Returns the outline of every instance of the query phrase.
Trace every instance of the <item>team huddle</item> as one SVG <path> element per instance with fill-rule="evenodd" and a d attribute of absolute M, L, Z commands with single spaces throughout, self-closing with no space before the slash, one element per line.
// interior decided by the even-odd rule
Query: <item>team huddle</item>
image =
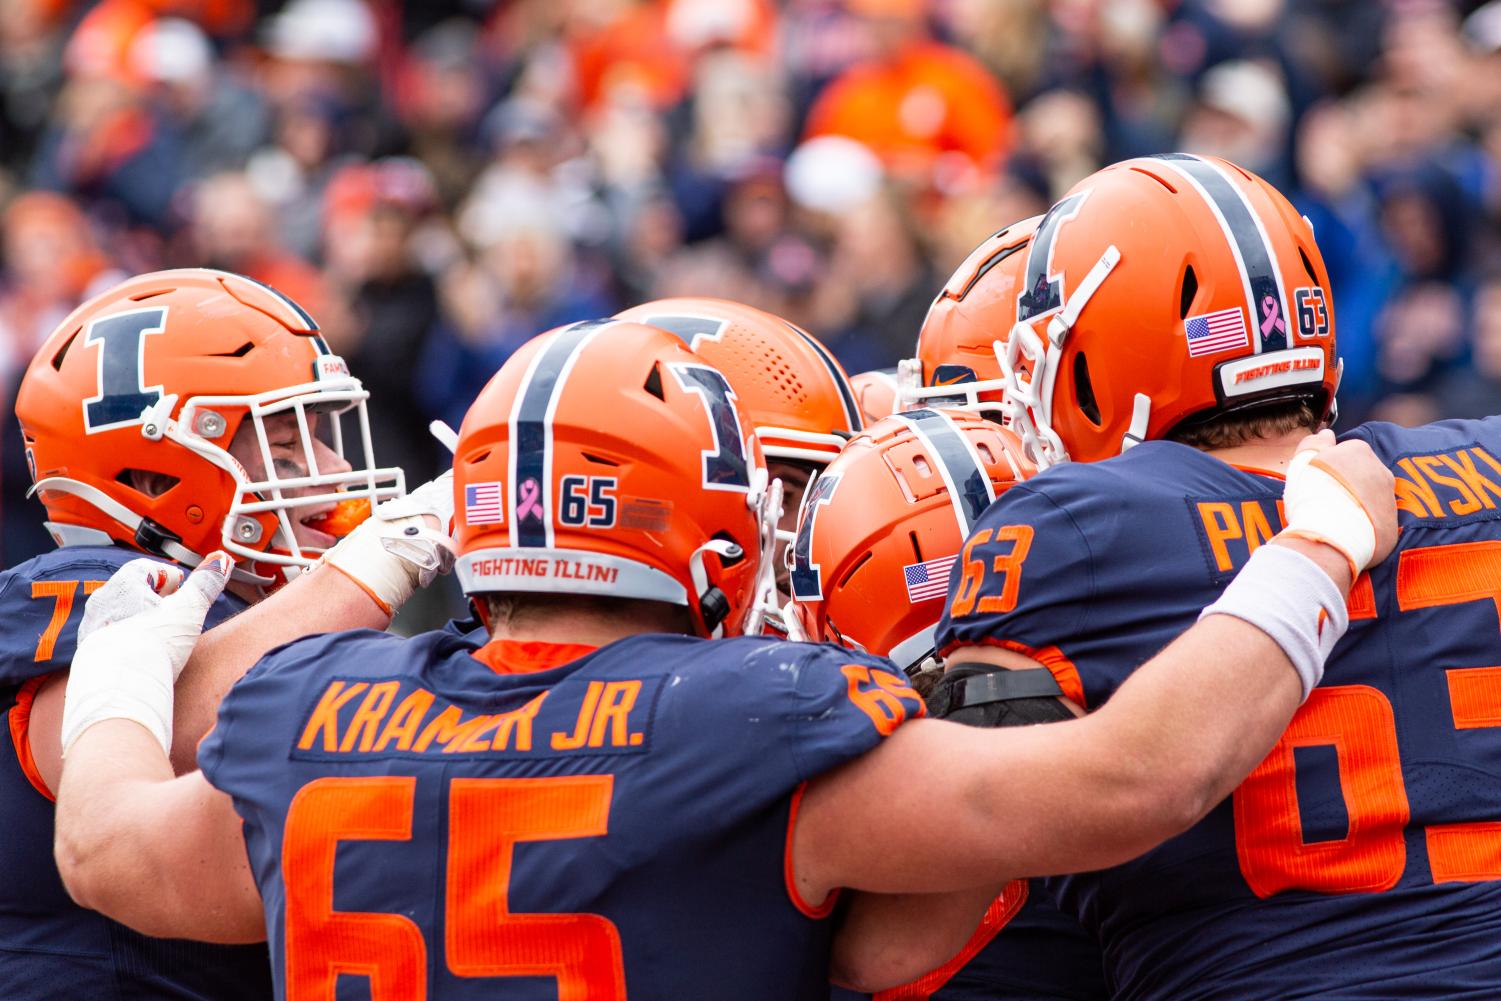
<path fill-rule="evenodd" d="M 1070 999 L 1497 998 L 1501 980 L 1501 421 L 1330 431 L 1340 373 L 1328 276 L 1309 224 L 1267 183 L 1223 160 L 1176 154 L 1125 161 L 1086 178 L 1044 215 L 1006 227 L 977 248 L 936 296 L 910 361 L 851 379 L 813 335 L 761 309 L 682 297 L 538 334 L 497 371 L 453 435 L 453 470 L 410 490 L 399 470 L 376 466 L 363 389 L 292 300 L 245 277 L 201 269 L 143 274 L 85 303 L 59 326 L 29 366 L 15 405 L 55 551 L 0 574 L 0 681 L 12 744 L 0 762 L 7 835 L 0 839 L 0 997 L 20 999 L 830 999 Z M 473 616 L 408 639 L 384 631 L 405 600 L 452 571 Z"/>

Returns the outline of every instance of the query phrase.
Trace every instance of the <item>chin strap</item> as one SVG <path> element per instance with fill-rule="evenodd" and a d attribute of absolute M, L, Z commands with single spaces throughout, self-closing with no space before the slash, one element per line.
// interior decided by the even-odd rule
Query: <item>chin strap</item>
<path fill-rule="evenodd" d="M 705 625 L 709 630 L 709 638 L 717 639 L 723 637 L 723 622 L 729 611 L 728 600 L 722 591 L 709 582 L 704 562 L 704 553 L 713 551 L 722 561 L 738 559 L 745 553 L 742 547 L 731 541 L 720 539 L 710 539 L 694 550 L 689 560 L 689 570 L 694 592 L 693 596 Z"/>
<path fill-rule="evenodd" d="M 85 483 L 66 477 L 48 477 L 37 482 L 28 493 L 28 497 L 44 491 L 53 491 L 72 495 L 93 506 L 107 517 L 117 522 L 130 532 L 142 548 L 188 567 L 197 567 L 204 557 L 184 546 L 178 541 L 164 534 L 164 530 L 97 488 Z M 263 586 L 272 582 L 273 578 L 259 576 L 237 565 L 230 576 L 232 581 L 254 584 Z"/>

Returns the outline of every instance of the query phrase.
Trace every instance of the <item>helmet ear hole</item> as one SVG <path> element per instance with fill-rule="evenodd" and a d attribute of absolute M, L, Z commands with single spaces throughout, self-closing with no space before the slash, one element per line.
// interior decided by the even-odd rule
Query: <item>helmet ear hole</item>
<path fill-rule="evenodd" d="M 1180 295 L 1180 318 L 1186 318 L 1196 295 L 1199 286 L 1195 271 L 1191 265 L 1185 269 Z"/>
<path fill-rule="evenodd" d="M 1079 408 L 1087 419 L 1097 427 L 1101 426 L 1101 413 L 1091 383 L 1086 355 L 1081 351 L 1075 355 L 1073 369 L 1075 388 L 1075 395 Z"/>

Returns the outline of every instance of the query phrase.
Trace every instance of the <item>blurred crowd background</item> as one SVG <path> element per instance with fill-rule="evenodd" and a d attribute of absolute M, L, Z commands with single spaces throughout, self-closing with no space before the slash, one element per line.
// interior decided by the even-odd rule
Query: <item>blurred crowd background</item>
<path fill-rule="evenodd" d="M 1344 370 L 1342 424 L 1377 416 L 1406 422 L 1501 412 L 1501 3 L 1422 0 L 333 0 L 0 0 L 0 379 L 8 399 L 37 344 L 79 300 L 131 273 L 191 264 L 227 268 L 275 285 L 306 305 L 372 392 L 379 456 L 421 481 L 444 460 L 424 428 L 436 416 L 455 426 L 476 392 L 514 348 L 540 330 L 663 295 L 717 295 L 761 306 L 801 323 L 824 339 L 852 372 L 891 365 L 911 351 L 927 305 L 950 270 L 990 231 L 1042 210 L 1078 179 L 1117 158 L 1176 149 L 1223 155 L 1267 176 L 1312 219 L 1331 272 Z M 4 566 L 47 547 L 11 427 L 0 447 Z"/>

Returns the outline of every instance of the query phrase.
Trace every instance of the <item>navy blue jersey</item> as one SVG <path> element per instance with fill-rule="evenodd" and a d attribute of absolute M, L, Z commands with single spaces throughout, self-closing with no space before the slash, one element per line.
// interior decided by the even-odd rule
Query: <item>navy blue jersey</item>
<path fill-rule="evenodd" d="M 923 705 L 890 663 L 836 648 L 758 638 L 710 641 L 659 635 L 633 637 L 601 648 L 496 642 L 481 649 L 446 630 L 405 640 L 367 631 L 305 639 L 270 653 L 226 696 L 216 728 L 199 749 L 207 780 L 233 797 L 265 908 L 278 996 L 329 997 L 341 976 L 375 999 L 465 999 L 641 998 L 828 999 L 829 902 L 801 902 L 790 888 L 786 848 L 802 783 L 869 750 Z"/>
<path fill-rule="evenodd" d="M 139 553 L 116 547 L 68 547 L 39 556 L 0 575 L 0 708 L 6 712 L 10 741 L 0 759 L 0 814 L 5 818 L 0 841 L 0 922 L 0 998 L 15 1001 L 85 998 L 115 1001 L 262 1001 L 270 996 L 269 964 L 264 946 L 227 947 L 145 937 L 73 903 L 64 889 L 53 858 L 54 801 L 32 762 L 28 720 L 35 692 L 48 675 L 69 667 L 86 596 Z M 214 625 L 245 606 L 239 599 L 226 595 L 215 605 L 208 620 Z"/>
<path fill-rule="evenodd" d="M 951 961 L 912 984 L 876 994 L 875 1001 L 1102 1001 L 1109 997 L 1104 981 L 1100 948 L 1073 917 L 1061 913 L 1041 880 L 1013 880 L 992 904 L 969 943 Z"/>
<path fill-rule="evenodd" d="M 1445 422 L 1414 430 L 1371 424 L 1356 431 L 1395 472 L 1401 529 L 1397 553 L 1358 581 L 1350 597 L 1351 627 L 1329 659 L 1323 683 L 1298 712 L 1278 746 L 1238 790 L 1194 828 L 1123 867 L 1053 881 L 1061 902 L 1098 935 L 1119 998 L 1494 998 L 1501 989 L 1501 517 L 1501 420 Z M 1171 442 L 1149 442 L 1104 463 L 1062 466 L 1010 491 L 984 515 L 963 556 L 970 566 L 939 629 L 940 646 L 1000 642 L 1034 653 L 1077 700 L 1096 708 L 1140 665 L 1190 625 L 1257 547 L 1281 527 L 1280 482 Z"/>

